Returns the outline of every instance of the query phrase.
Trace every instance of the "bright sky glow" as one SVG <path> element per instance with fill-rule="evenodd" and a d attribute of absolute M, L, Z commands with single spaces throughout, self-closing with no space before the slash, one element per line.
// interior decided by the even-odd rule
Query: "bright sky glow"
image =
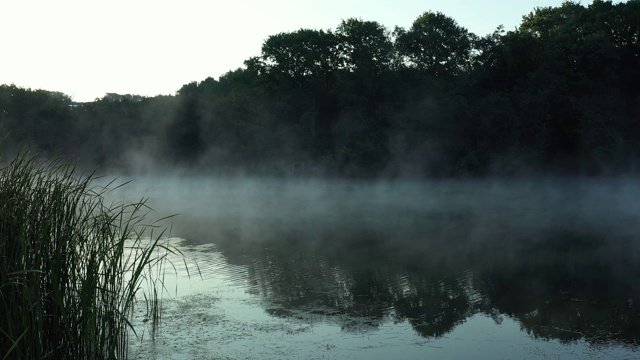
<path fill-rule="evenodd" d="M 210 76 L 216 78 L 228 71 L 243 66 L 243 60 L 259 55 L 263 41 L 270 35 L 302 28 L 335 29 L 341 20 L 353 17 L 380 22 L 390 30 L 397 26 L 408 28 L 417 17 L 427 10 L 439 11 L 453 18 L 461 25 L 480 36 L 490 33 L 501 24 L 511 31 L 520 23 L 522 17 L 538 6 L 559 6 L 563 0 L 497 0 L 493 1 L 461 0 L 242 0 L 225 1 L 205 0 L 120 0 L 103 1 L 71 0 L 2 0 L 0 7 L 0 83 L 63 92 L 77 101 L 91 101 L 109 92 L 150 96 L 175 93 L 181 86 L 192 81 L 201 81 Z"/>

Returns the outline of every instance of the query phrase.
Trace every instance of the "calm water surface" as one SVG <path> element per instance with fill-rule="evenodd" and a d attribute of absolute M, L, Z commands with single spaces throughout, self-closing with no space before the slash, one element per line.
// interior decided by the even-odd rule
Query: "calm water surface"
<path fill-rule="evenodd" d="M 183 252 L 192 275 L 188 276 L 183 260 L 176 260 L 166 276 L 167 294 L 163 302 L 163 319 L 156 342 L 150 340 L 143 307 L 139 307 L 134 324 L 141 338 L 133 340 L 131 354 L 133 358 L 182 359 L 254 358 L 327 359 L 403 359 L 424 358 L 457 359 L 639 359 L 640 317 L 640 187 L 635 180 L 590 180 L 389 182 L 385 183 L 307 180 L 296 181 L 150 177 L 135 180 L 114 195 L 135 199 L 146 195 L 159 215 L 181 213 L 173 221 L 170 242 Z"/>

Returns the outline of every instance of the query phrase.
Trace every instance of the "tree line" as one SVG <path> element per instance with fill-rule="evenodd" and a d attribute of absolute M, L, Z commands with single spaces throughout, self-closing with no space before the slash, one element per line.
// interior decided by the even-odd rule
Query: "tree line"
<path fill-rule="evenodd" d="M 218 77 L 183 85 L 174 96 L 143 97 L 134 95 L 108 94 L 89 103 L 75 103 L 65 94 L 0 85 L 0 133 L 4 138 L 5 151 L 30 148 L 46 156 L 61 153 L 75 157 L 81 165 L 113 167 L 131 171 L 143 166 L 178 166 L 227 174 L 243 173 L 273 175 L 299 173 L 351 177 L 388 176 L 434 177 L 545 174 L 580 175 L 617 174 L 635 171 L 640 152 L 640 0 L 618 3 L 596 0 L 586 6 L 570 0 L 559 6 L 533 9 L 514 30 L 506 31 L 501 27 L 486 36 L 475 35 L 441 12 L 426 11 L 408 28 L 388 29 L 377 22 L 351 18 L 328 30 L 304 29 L 272 35 L 265 40 L 260 54 L 245 61 L 244 66 Z"/>

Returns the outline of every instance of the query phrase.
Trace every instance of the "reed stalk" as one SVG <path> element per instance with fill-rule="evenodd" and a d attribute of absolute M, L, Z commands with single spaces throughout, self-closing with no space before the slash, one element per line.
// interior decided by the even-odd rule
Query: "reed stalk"
<path fill-rule="evenodd" d="M 24 153 L 0 169 L 0 357 L 7 359 L 126 359 L 131 316 L 136 299 L 145 298 L 151 310 L 154 330 L 160 320 L 158 295 L 163 291 L 161 271 L 167 262 L 166 254 L 176 251 L 161 243 L 162 233 L 157 226 L 157 222 L 148 223 L 149 208 L 144 199 L 133 204 L 108 203 L 104 195 L 115 188 L 110 185 L 106 187 L 94 186 L 95 175 L 81 176 L 74 166 L 60 160 L 43 162 Z"/>

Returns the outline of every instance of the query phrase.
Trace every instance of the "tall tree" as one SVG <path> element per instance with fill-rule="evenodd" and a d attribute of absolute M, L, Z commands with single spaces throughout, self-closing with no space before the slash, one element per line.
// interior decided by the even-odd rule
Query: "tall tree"
<path fill-rule="evenodd" d="M 363 73 L 369 75 L 378 75 L 382 72 L 390 68 L 393 58 L 393 45 L 389 32 L 384 26 L 377 22 L 371 21 L 364 21 L 359 19 L 351 18 L 352 19 L 343 20 L 336 30 L 336 35 L 338 38 L 338 53 L 340 64 L 340 68 L 357 73 Z"/>
<path fill-rule="evenodd" d="M 312 80 L 321 81 L 327 80 L 331 73 L 336 70 L 337 63 L 336 38 L 331 31 L 301 29 L 295 32 L 281 33 L 269 37 L 263 44 L 261 56 L 248 62 L 248 66 L 265 78 L 271 85 L 280 84 L 278 85 L 301 87 L 309 84 Z"/>
<path fill-rule="evenodd" d="M 405 64 L 435 76 L 448 76 L 455 75 L 468 67 L 470 62 L 473 42 L 475 35 L 469 32 L 466 28 L 459 26 L 455 20 L 439 12 L 428 11 L 424 13 L 415 20 L 408 31 L 397 27 L 395 31 L 396 41 L 396 47 L 401 58 Z"/>
<path fill-rule="evenodd" d="M 202 116 L 198 98 L 194 93 L 187 95 L 182 95 L 182 102 L 173 123 L 169 124 L 166 135 L 170 147 L 168 148 L 170 157 L 177 161 L 192 164 L 197 163 L 205 147 L 201 136 Z"/>

